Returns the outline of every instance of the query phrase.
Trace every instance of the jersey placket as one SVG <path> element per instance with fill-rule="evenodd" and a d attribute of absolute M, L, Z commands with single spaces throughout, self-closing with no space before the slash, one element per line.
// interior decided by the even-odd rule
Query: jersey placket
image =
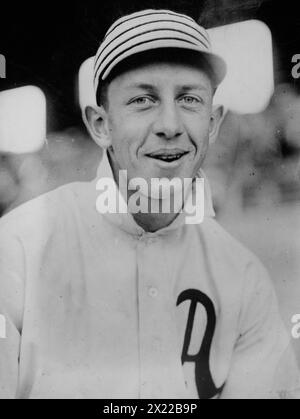
<path fill-rule="evenodd" d="M 166 274 L 172 270 L 166 268 L 167 261 L 164 256 L 162 238 L 144 234 L 137 242 L 137 268 L 138 275 L 137 282 L 139 329 L 140 378 L 140 398 L 182 398 L 186 391 L 183 371 L 181 363 L 181 355 L 178 340 L 175 312 L 175 305 L 172 299 L 173 291 L 173 280 Z"/>

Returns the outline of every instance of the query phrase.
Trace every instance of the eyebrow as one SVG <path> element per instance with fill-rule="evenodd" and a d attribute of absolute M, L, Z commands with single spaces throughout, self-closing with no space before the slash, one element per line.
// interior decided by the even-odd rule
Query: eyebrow
<path fill-rule="evenodd" d="M 146 83 L 133 83 L 135 84 L 130 84 L 125 88 L 130 89 L 134 88 L 149 91 L 153 91 L 158 89 L 154 86 L 154 85 Z"/>
<path fill-rule="evenodd" d="M 193 90 L 207 91 L 209 89 L 208 88 L 200 84 L 188 84 L 186 85 L 180 85 L 176 86 L 176 89 L 181 91 L 186 92 Z M 156 91 L 159 89 L 155 86 L 151 84 L 145 83 L 135 83 L 127 86 L 127 89 L 131 89 L 134 88 L 143 90 L 151 92 Z"/>
<path fill-rule="evenodd" d="M 186 85 L 180 86 L 180 90 L 187 92 L 186 91 L 196 90 L 207 91 L 208 89 L 207 87 L 199 84 L 192 84 L 190 85 Z"/>

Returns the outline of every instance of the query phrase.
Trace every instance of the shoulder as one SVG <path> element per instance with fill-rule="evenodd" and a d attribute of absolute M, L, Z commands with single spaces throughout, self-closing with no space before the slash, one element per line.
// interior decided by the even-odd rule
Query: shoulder
<path fill-rule="evenodd" d="M 208 218 L 201 226 L 201 231 L 208 249 L 215 259 L 216 263 L 224 261 L 231 263 L 235 266 L 239 266 L 244 269 L 248 269 L 248 267 L 254 265 L 264 270 L 264 268 L 258 257 L 238 240 L 228 232 L 213 218 Z"/>
<path fill-rule="evenodd" d="M 265 300 L 272 300 L 276 298 L 273 284 L 270 278 L 268 271 L 258 257 L 224 229 L 220 224 L 210 217 L 203 224 L 200 229 L 202 235 L 207 257 L 209 259 L 212 270 L 218 273 L 218 277 L 232 290 L 239 290 L 241 298 L 249 301 L 254 299 L 258 296 Z"/>
<path fill-rule="evenodd" d="M 60 219 L 75 211 L 79 201 L 85 201 L 81 198 L 90 188 L 89 183 L 81 182 L 77 182 L 64 185 L 52 191 L 48 192 L 17 207 L 0 218 L 0 241 L 3 241 L 3 237 L 7 236 L 14 237 L 21 237 L 24 235 L 31 234 L 40 227 L 43 231 L 47 231 Z"/>
<path fill-rule="evenodd" d="M 238 312 L 238 328 L 240 336 L 245 336 L 242 342 L 246 345 L 257 340 L 274 342 L 278 339 L 282 339 L 283 347 L 287 344 L 285 329 L 282 322 L 275 288 L 272 280 L 267 270 L 259 258 L 236 239 L 229 234 L 225 229 L 214 220 L 210 219 L 202 226 L 204 239 L 207 247 L 207 254 L 210 259 L 211 269 L 218 274 L 219 281 L 217 285 L 223 297 L 226 296 L 226 301 L 230 301 L 230 309 L 236 301 L 237 302 Z"/>

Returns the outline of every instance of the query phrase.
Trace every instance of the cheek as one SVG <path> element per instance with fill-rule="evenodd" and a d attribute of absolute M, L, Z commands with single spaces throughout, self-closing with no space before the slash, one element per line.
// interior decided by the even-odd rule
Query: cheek
<path fill-rule="evenodd" d="M 111 141 L 112 147 L 117 160 L 120 166 L 124 168 L 129 166 L 133 164 L 136 158 L 137 151 L 140 145 L 139 140 L 140 136 L 137 127 L 133 124 L 132 124 L 127 120 L 125 124 L 123 121 L 121 121 L 111 125 L 110 131 Z"/>
<path fill-rule="evenodd" d="M 189 128 L 187 131 L 191 140 L 196 148 L 197 148 L 197 154 L 200 153 L 204 152 L 207 150 L 209 143 L 209 132 L 210 127 L 209 126 L 209 121 L 208 123 L 206 118 L 204 123 L 202 120 L 201 116 L 197 119 L 193 120 L 193 123 L 188 124 Z"/>
<path fill-rule="evenodd" d="M 142 117 L 138 118 L 132 118 L 129 116 L 120 118 L 116 120 L 112 120 L 110 124 L 110 134 L 112 142 L 113 147 L 117 150 L 122 150 L 128 154 L 135 153 L 143 144 L 146 140 L 148 136 L 149 132 L 148 125 L 144 122 Z"/>

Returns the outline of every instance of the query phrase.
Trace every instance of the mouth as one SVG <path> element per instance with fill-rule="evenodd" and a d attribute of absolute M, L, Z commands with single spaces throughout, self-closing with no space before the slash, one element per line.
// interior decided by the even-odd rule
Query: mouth
<path fill-rule="evenodd" d="M 188 153 L 189 152 L 181 150 L 176 149 L 172 150 L 160 150 L 152 153 L 146 154 L 147 157 L 166 163 L 172 163 L 181 160 L 184 156 L 188 154 Z"/>

